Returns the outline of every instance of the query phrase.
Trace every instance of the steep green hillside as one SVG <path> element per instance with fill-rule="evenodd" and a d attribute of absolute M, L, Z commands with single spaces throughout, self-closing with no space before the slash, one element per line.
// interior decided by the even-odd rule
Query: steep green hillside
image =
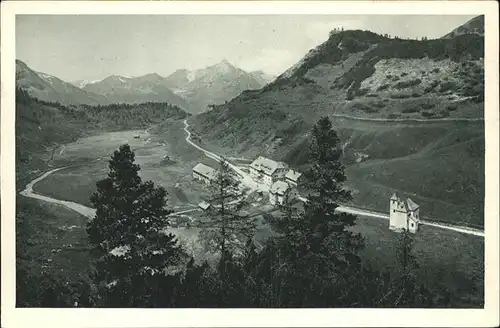
<path fill-rule="evenodd" d="M 327 41 L 311 51 L 299 62 L 261 90 L 247 91 L 226 104 L 192 118 L 191 124 L 200 141 L 207 147 L 252 158 L 261 155 L 283 160 L 300 169 L 308 157 L 308 130 L 323 114 L 331 117 L 344 145 L 345 163 L 349 166 L 348 177 L 356 194 L 356 205 L 387 211 L 387 194 L 397 191 L 410 195 L 422 203 L 424 216 L 437 220 L 456 222 L 478 226 L 483 224 L 482 205 L 484 194 L 484 127 L 481 121 L 484 111 L 484 38 L 478 34 L 462 34 L 445 39 L 427 40 L 412 40 L 392 39 L 366 31 L 347 31 L 331 34 Z"/>
<path fill-rule="evenodd" d="M 463 124 L 451 123 L 419 128 L 409 128 L 408 134 L 397 128 L 392 138 L 389 130 L 370 138 L 367 144 L 354 143 L 348 146 L 352 152 L 358 155 L 347 170 L 350 185 L 354 192 L 354 203 L 360 206 L 384 212 L 388 211 L 388 198 L 396 191 L 411 198 L 421 205 L 423 217 L 433 220 L 439 220 L 477 227 L 483 227 L 484 187 L 484 138 L 482 122 Z M 360 152 L 368 157 L 359 156 Z M 419 132 L 422 137 L 418 137 Z"/>

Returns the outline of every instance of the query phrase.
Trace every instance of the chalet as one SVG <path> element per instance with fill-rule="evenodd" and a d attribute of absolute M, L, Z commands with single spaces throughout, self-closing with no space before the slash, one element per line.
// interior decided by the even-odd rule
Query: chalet
<path fill-rule="evenodd" d="M 199 203 L 198 206 L 200 208 L 205 211 L 209 209 L 211 205 L 207 202 L 205 201 L 203 201 Z"/>
<path fill-rule="evenodd" d="M 283 180 L 285 175 L 288 170 L 285 163 L 281 162 L 277 162 L 273 160 L 260 156 L 250 164 L 249 170 L 250 174 L 254 180 L 258 181 L 270 186 L 275 182 L 279 180 Z"/>
<path fill-rule="evenodd" d="M 193 169 L 193 179 L 201 181 L 205 183 L 206 184 L 210 184 L 213 179 L 215 178 L 216 174 L 216 170 L 211 167 L 201 163 L 198 163 Z"/>
<path fill-rule="evenodd" d="M 295 188 L 283 181 L 275 181 L 272 185 L 269 191 L 269 200 L 272 205 L 283 205 L 285 202 L 290 201 L 295 197 Z"/>
<path fill-rule="evenodd" d="M 294 187 L 297 187 L 300 177 L 301 179 L 302 174 L 299 172 L 298 172 L 291 169 L 286 173 L 285 178 L 285 182 Z"/>
<path fill-rule="evenodd" d="M 409 198 L 405 201 L 400 198 L 397 194 L 393 194 L 390 200 L 390 224 L 389 229 L 396 231 L 400 231 L 404 229 L 412 233 L 416 233 L 418 226 L 420 222 L 419 215 L 419 205 L 417 204 Z"/>

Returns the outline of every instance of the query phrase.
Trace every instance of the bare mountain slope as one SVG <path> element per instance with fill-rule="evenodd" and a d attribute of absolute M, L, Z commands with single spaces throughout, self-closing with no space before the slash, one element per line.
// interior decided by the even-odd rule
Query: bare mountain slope
<path fill-rule="evenodd" d="M 459 35 L 470 34 L 477 34 L 483 36 L 484 36 L 484 15 L 482 15 L 474 18 L 470 20 L 464 24 L 458 27 L 449 33 L 442 37 L 445 38 L 451 38 Z"/>
<path fill-rule="evenodd" d="M 207 138 L 225 143 L 234 143 L 246 148 L 272 142 L 289 134 L 294 137 L 303 132 L 322 115 L 344 115 L 364 118 L 385 119 L 413 119 L 482 117 L 484 80 L 483 63 L 483 37 L 476 35 L 462 35 L 454 38 L 423 41 L 391 39 L 366 31 L 347 31 L 331 35 L 327 41 L 307 54 L 302 60 L 261 90 L 246 91 L 226 104 L 217 106 L 211 111 L 198 116 L 195 122 L 201 134 L 205 134 Z"/>
<path fill-rule="evenodd" d="M 208 110 L 207 106 L 222 104 L 237 96 L 245 90 L 259 89 L 267 83 L 262 80 L 263 76 L 257 77 L 234 66 L 224 59 L 223 61 L 214 65 L 194 71 L 189 71 L 184 69 L 178 70 L 166 78 L 168 86 L 179 95 L 186 98 L 191 108 L 198 113 Z"/>
<path fill-rule="evenodd" d="M 44 73 L 35 72 L 23 62 L 19 60 L 16 60 L 16 87 L 24 89 L 32 96 L 45 101 L 57 102 L 74 105 L 79 104 L 96 104 L 105 103 L 106 99 L 101 95 L 86 91 L 83 90 L 54 76 Z"/>

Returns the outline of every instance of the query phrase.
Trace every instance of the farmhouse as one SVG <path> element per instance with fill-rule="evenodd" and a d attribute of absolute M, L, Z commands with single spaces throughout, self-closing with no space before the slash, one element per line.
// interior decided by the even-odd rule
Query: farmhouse
<path fill-rule="evenodd" d="M 389 227 L 391 230 L 398 231 L 405 229 L 412 233 L 416 233 L 418 229 L 419 219 L 419 205 L 417 204 L 409 198 L 405 201 L 400 198 L 397 194 L 393 194 L 390 200 L 390 225 Z"/>
<path fill-rule="evenodd" d="M 203 201 L 199 203 L 198 206 L 200 208 L 205 211 L 209 209 L 211 205 L 207 202 L 205 201 Z"/>
<path fill-rule="evenodd" d="M 301 173 L 291 169 L 286 173 L 285 178 L 285 182 L 294 187 L 297 187 L 298 182 L 302 175 Z"/>
<path fill-rule="evenodd" d="M 206 184 L 210 184 L 211 181 L 215 178 L 216 174 L 216 170 L 215 170 L 209 166 L 206 165 L 201 163 L 198 163 L 193 169 L 193 179 L 201 181 L 205 183 Z"/>
<path fill-rule="evenodd" d="M 250 174 L 254 180 L 264 183 L 269 186 L 270 186 L 275 182 L 279 180 L 283 180 L 287 170 L 286 164 L 282 162 L 277 162 L 273 160 L 260 156 L 250 164 Z"/>
<path fill-rule="evenodd" d="M 272 205 L 283 205 L 287 201 L 291 201 L 295 196 L 295 189 L 284 181 L 275 181 L 272 185 L 269 191 L 269 200 Z"/>

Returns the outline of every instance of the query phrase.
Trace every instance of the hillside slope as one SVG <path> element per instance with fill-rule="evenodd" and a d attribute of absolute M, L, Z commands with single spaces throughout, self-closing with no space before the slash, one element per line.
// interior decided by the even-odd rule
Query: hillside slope
<path fill-rule="evenodd" d="M 56 77 L 45 73 L 35 72 L 23 62 L 19 60 L 16 60 L 16 87 L 24 89 L 32 96 L 45 101 L 58 102 L 69 105 L 84 104 L 99 104 L 106 103 L 106 99 L 101 95 L 85 91 L 69 83 L 67 83 Z"/>
<path fill-rule="evenodd" d="M 481 171 L 484 164 L 484 128 L 482 122 L 456 122 L 452 120 L 464 118 L 482 118 L 484 110 L 484 41 L 482 35 L 466 34 L 446 39 L 428 40 L 410 40 L 392 39 L 366 31 L 346 31 L 331 34 L 327 41 L 309 52 L 304 58 L 274 81 L 260 90 L 247 91 L 224 105 L 216 106 L 212 111 L 193 117 L 192 126 L 205 144 L 250 157 L 262 155 L 285 160 L 297 167 L 301 167 L 307 159 L 309 128 L 323 115 L 331 116 L 344 144 L 348 171 L 348 180 L 366 182 L 373 177 L 373 183 L 384 187 L 386 192 L 399 190 L 403 193 L 421 195 L 430 205 L 445 198 L 451 211 L 442 213 L 436 205 L 425 207 L 425 217 L 482 225 L 482 214 L 477 212 L 461 213 L 465 205 L 476 210 L 484 198 L 484 178 Z M 379 210 L 386 210 L 387 201 L 385 192 L 364 197 L 360 193 L 354 201 Z M 400 122 L 361 121 L 353 119 L 341 119 L 338 115 L 367 119 L 400 119 Z M 449 143 L 446 151 L 436 151 L 437 144 L 445 135 Z M 434 184 L 435 176 L 447 177 L 451 183 Z M 475 186 L 473 191 L 465 187 L 469 182 Z M 354 189 L 366 190 L 372 187 L 364 185 Z M 461 151 L 453 152 L 454 146 Z M 444 120 L 430 124 L 436 119 Z M 458 174 L 465 177 L 457 180 Z M 368 168 L 369 161 L 375 163 Z"/>
<path fill-rule="evenodd" d="M 484 15 L 482 15 L 474 18 L 470 20 L 464 24 L 451 31 L 451 32 L 442 37 L 443 38 L 451 38 L 459 35 L 470 34 L 477 34 L 483 36 L 484 36 Z"/>

